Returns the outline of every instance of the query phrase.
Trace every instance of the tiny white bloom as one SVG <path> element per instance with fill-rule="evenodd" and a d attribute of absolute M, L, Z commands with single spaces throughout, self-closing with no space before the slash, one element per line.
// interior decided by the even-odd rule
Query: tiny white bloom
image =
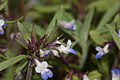
<path fill-rule="evenodd" d="M 45 80 L 48 80 L 46 79 L 53 77 L 53 74 L 51 70 L 47 69 L 48 65 L 49 66 L 47 62 L 46 61 L 40 62 L 36 59 L 34 59 L 35 63 L 36 63 L 35 70 L 37 73 L 41 73 L 41 77 Z"/>
<path fill-rule="evenodd" d="M 68 39 L 67 44 L 66 46 L 62 45 L 56 48 L 59 50 L 59 51 L 67 54 L 71 53 L 76 54 L 76 51 L 71 48 L 70 47 L 72 43 L 70 39 L 69 41 Z"/>
<path fill-rule="evenodd" d="M 101 57 L 109 52 L 109 49 L 108 49 L 110 45 L 111 44 L 107 44 L 102 48 L 98 46 L 97 45 L 96 49 L 98 52 L 96 55 L 96 59 L 103 58 Z"/>

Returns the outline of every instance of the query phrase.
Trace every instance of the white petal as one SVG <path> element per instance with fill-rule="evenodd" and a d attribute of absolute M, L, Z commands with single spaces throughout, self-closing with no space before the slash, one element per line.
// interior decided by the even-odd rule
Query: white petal
<path fill-rule="evenodd" d="M 70 39 L 69 41 L 68 39 L 66 48 L 68 48 L 69 49 L 72 43 Z"/>
<path fill-rule="evenodd" d="M 88 80 L 90 79 L 86 76 L 88 75 L 83 75 L 83 80 Z"/>
<path fill-rule="evenodd" d="M 61 44 L 61 42 L 57 40 L 57 41 L 54 42 L 57 44 Z"/>
<path fill-rule="evenodd" d="M 40 65 L 41 65 L 41 63 L 38 59 L 34 59 L 37 66 Z"/>
<path fill-rule="evenodd" d="M 104 50 L 99 46 L 96 46 L 95 50 L 96 48 L 96 50 L 101 52 L 102 51 Z"/>
<path fill-rule="evenodd" d="M 40 52 L 40 57 L 44 57 L 44 52 L 41 48 L 39 51 L 40 51 L 39 54 Z"/>
<path fill-rule="evenodd" d="M 51 49 L 51 51 L 55 57 L 56 56 L 59 57 L 59 55 L 58 51 L 57 51 L 53 49 Z"/>
<path fill-rule="evenodd" d="M 64 46 L 62 45 L 59 47 L 56 48 L 61 52 L 66 52 L 67 50 L 68 49 Z"/>
<path fill-rule="evenodd" d="M 44 61 L 41 63 L 42 67 L 41 65 L 42 69 L 46 69 L 48 67 L 48 63 L 45 61 Z"/>
<path fill-rule="evenodd" d="M 0 19 L 0 26 L 3 26 L 5 22 L 3 21 L 5 20 Z"/>
<path fill-rule="evenodd" d="M 41 73 L 42 70 L 41 66 L 36 66 L 35 69 L 36 73 Z"/>
<path fill-rule="evenodd" d="M 103 49 L 104 52 L 107 53 L 110 51 L 108 49 L 110 45 L 108 44 L 106 44 Z"/>

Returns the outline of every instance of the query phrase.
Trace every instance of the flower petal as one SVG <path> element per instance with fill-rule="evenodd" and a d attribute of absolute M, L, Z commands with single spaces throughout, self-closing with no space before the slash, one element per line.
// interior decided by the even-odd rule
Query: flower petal
<path fill-rule="evenodd" d="M 69 41 L 68 39 L 66 48 L 68 48 L 69 49 L 72 43 L 70 39 Z"/>
<path fill-rule="evenodd" d="M 118 35 L 120 38 L 120 30 L 119 28 Z"/>
<path fill-rule="evenodd" d="M 50 54 L 50 50 L 45 50 L 44 53 L 44 57 L 48 57 Z"/>
<path fill-rule="evenodd" d="M 4 33 L 4 31 L 1 25 L 0 28 L 0 35 L 3 35 Z"/>
<path fill-rule="evenodd" d="M 4 25 L 4 23 L 5 23 L 3 19 L 0 19 L 0 27 Z"/>
<path fill-rule="evenodd" d="M 103 51 L 103 50 L 100 46 L 96 46 L 95 50 L 96 48 L 96 51 Z"/>
<path fill-rule="evenodd" d="M 36 73 L 41 73 L 42 69 L 40 66 L 36 66 L 35 69 Z"/>
<path fill-rule="evenodd" d="M 46 71 L 47 76 L 50 78 L 54 77 L 53 76 L 53 74 L 51 70 L 47 69 L 45 69 Z"/>
<path fill-rule="evenodd" d="M 48 67 L 48 63 L 45 61 L 44 61 L 41 63 L 42 67 L 41 65 L 42 69 L 46 69 Z"/>
<path fill-rule="evenodd" d="M 76 51 L 71 48 L 69 48 L 68 52 L 74 54 L 76 54 Z"/>
<path fill-rule="evenodd" d="M 96 59 L 98 59 L 102 58 L 103 54 L 104 55 L 106 54 L 103 52 L 98 52 L 96 55 Z"/>
<path fill-rule="evenodd" d="M 41 77 L 45 80 L 47 80 L 48 79 L 48 75 L 46 74 L 46 70 L 43 69 L 41 72 Z"/>
<path fill-rule="evenodd" d="M 111 70 L 112 76 L 112 80 L 120 80 L 120 69 L 113 69 Z"/>
<path fill-rule="evenodd" d="M 110 51 L 108 49 L 110 45 L 108 44 L 106 44 L 103 49 L 104 52 L 107 53 Z"/>
<path fill-rule="evenodd" d="M 51 49 L 51 51 L 55 57 L 56 56 L 59 57 L 59 55 L 58 51 L 57 51 L 53 49 Z"/>
<path fill-rule="evenodd" d="M 86 76 L 88 75 L 83 75 L 83 80 L 88 80 L 90 79 Z"/>

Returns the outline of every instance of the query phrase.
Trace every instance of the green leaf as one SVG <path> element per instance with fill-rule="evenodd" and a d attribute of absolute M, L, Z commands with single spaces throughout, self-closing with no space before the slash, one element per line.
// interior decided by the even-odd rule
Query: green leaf
<path fill-rule="evenodd" d="M 95 10 L 91 9 L 86 16 L 85 19 L 83 26 L 80 27 L 79 36 L 79 38 L 81 46 L 85 44 L 87 41 L 89 33 L 89 30 L 91 25 L 92 19 L 94 12 L 94 11 Z"/>
<path fill-rule="evenodd" d="M 105 23 L 109 22 L 115 14 L 119 9 L 120 6 L 119 3 L 115 5 L 109 9 L 107 11 L 102 18 L 97 27 L 97 31 L 102 32 L 106 31 L 105 30 L 104 26 L 105 28 Z"/>
<path fill-rule="evenodd" d="M 60 9 L 58 9 L 58 10 L 50 23 L 46 31 L 46 33 L 48 36 L 48 41 L 47 42 L 54 40 L 58 37 L 60 36 L 60 31 L 59 33 L 60 29 L 59 31 L 58 27 L 62 14 L 63 10 L 61 5 Z"/>
<path fill-rule="evenodd" d="M 4 77 L 5 79 L 3 80 L 15 80 L 13 79 L 15 68 L 15 66 L 9 66 L 11 67 L 7 68 L 5 72 L 6 72 Z"/>
<path fill-rule="evenodd" d="M 0 11 L 7 6 L 8 1 L 4 2 L 4 3 L 0 5 Z"/>
<path fill-rule="evenodd" d="M 37 25 L 37 24 L 29 22 L 24 22 L 22 23 L 23 25 L 26 29 L 27 30 L 30 32 L 32 32 L 32 26 L 34 26 L 36 31 L 36 34 L 39 36 L 43 36 L 45 34 L 45 30 L 40 26 Z"/>
<path fill-rule="evenodd" d="M 23 63 L 19 64 L 15 71 L 15 73 L 18 73 L 19 72 L 27 65 L 28 61 L 23 62 L 25 63 L 21 62 Z"/>
<path fill-rule="evenodd" d="M 120 49 L 120 39 L 118 35 L 114 29 L 108 24 L 105 24 L 108 30 L 112 36 L 114 41 L 115 41 L 116 44 L 119 49 Z"/>
<path fill-rule="evenodd" d="M 60 21 L 60 20 L 63 10 L 61 5 L 60 9 L 58 9 L 58 10 L 50 23 L 46 31 L 46 33 L 50 35 L 55 27 L 56 27 L 56 22 L 58 26 Z"/>
<path fill-rule="evenodd" d="M 96 70 L 94 70 L 88 74 L 89 79 L 91 80 L 98 79 L 96 80 L 101 80 L 102 75 Z"/>
<path fill-rule="evenodd" d="M 72 80 L 82 80 L 77 77 L 79 76 L 74 75 L 72 76 Z"/>
<path fill-rule="evenodd" d="M 28 57 L 25 55 L 20 55 L 18 56 L 9 58 L 9 59 L 4 61 L 0 63 L 0 71 L 1 71 L 7 68 L 20 61 Z"/>
<path fill-rule="evenodd" d="M 27 40 L 26 41 L 30 40 L 29 34 L 28 33 L 21 23 L 19 22 L 17 22 L 18 28 L 23 39 Z"/>
<path fill-rule="evenodd" d="M 91 9 L 88 13 L 86 17 L 85 16 L 85 20 L 83 26 L 82 25 L 79 29 L 79 38 L 78 36 L 79 40 L 79 44 L 81 45 L 82 51 L 82 55 L 83 53 L 80 67 L 81 70 L 83 68 L 87 59 L 88 53 L 89 41 L 87 41 L 88 39 L 89 31 L 91 24 L 90 26 L 94 12 L 94 9 Z"/>
<path fill-rule="evenodd" d="M 105 44 L 103 43 L 108 41 L 102 37 L 99 32 L 98 32 L 94 30 L 93 30 L 91 31 L 90 32 L 90 36 L 93 41 L 97 44 L 102 45 L 100 44 Z"/>

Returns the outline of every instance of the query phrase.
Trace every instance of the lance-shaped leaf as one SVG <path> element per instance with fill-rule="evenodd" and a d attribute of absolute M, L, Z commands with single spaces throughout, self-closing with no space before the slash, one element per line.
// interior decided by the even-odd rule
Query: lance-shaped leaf
<path fill-rule="evenodd" d="M 108 25 L 110 24 L 105 24 L 108 30 L 113 38 L 113 39 L 115 42 L 118 48 L 120 49 L 120 39 L 117 33 L 112 27 L 113 26 Z"/>
<path fill-rule="evenodd" d="M 4 1 L 4 3 L 0 5 L 0 11 L 4 8 L 5 8 L 8 2 L 7 0 L 5 3 Z"/>
<path fill-rule="evenodd" d="M 22 38 L 27 41 L 30 40 L 30 37 L 28 33 L 21 23 L 19 22 L 17 22 L 18 28 L 20 32 Z"/>
<path fill-rule="evenodd" d="M 48 36 L 48 38 L 47 43 L 54 40 L 59 36 L 60 36 L 60 31 L 57 26 L 58 26 L 62 15 L 63 10 L 61 5 L 60 9 L 58 9 L 58 10 L 50 23 L 46 31 L 46 33 Z"/>
<path fill-rule="evenodd" d="M 97 31 L 102 32 L 106 31 L 105 30 L 104 26 L 105 28 L 105 23 L 106 23 L 111 20 L 111 19 L 119 9 L 120 6 L 119 3 L 115 4 L 114 6 L 107 10 L 107 12 L 105 13 L 97 27 Z"/>
<path fill-rule="evenodd" d="M 85 44 L 83 43 L 86 43 L 87 39 L 88 39 L 89 31 L 91 25 L 90 25 L 92 21 L 93 13 L 94 15 L 94 10 L 92 8 L 88 13 L 85 19 L 83 26 L 80 27 L 79 32 L 79 38 L 81 46 Z"/>
<path fill-rule="evenodd" d="M 25 55 L 20 55 L 18 56 L 9 58 L 9 59 L 4 61 L 0 63 L 0 71 L 1 71 L 7 68 L 20 61 L 27 58 L 27 56 Z"/>
<path fill-rule="evenodd" d="M 53 33 L 53 29 L 55 29 L 55 27 L 59 25 L 60 20 L 63 10 L 61 5 L 60 9 L 58 9 L 58 10 L 50 23 L 46 31 L 46 32 L 48 35 L 48 36 L 52 34 Z M 57 25 L 56 26 L 56 24 L 57 24 Z"/>

